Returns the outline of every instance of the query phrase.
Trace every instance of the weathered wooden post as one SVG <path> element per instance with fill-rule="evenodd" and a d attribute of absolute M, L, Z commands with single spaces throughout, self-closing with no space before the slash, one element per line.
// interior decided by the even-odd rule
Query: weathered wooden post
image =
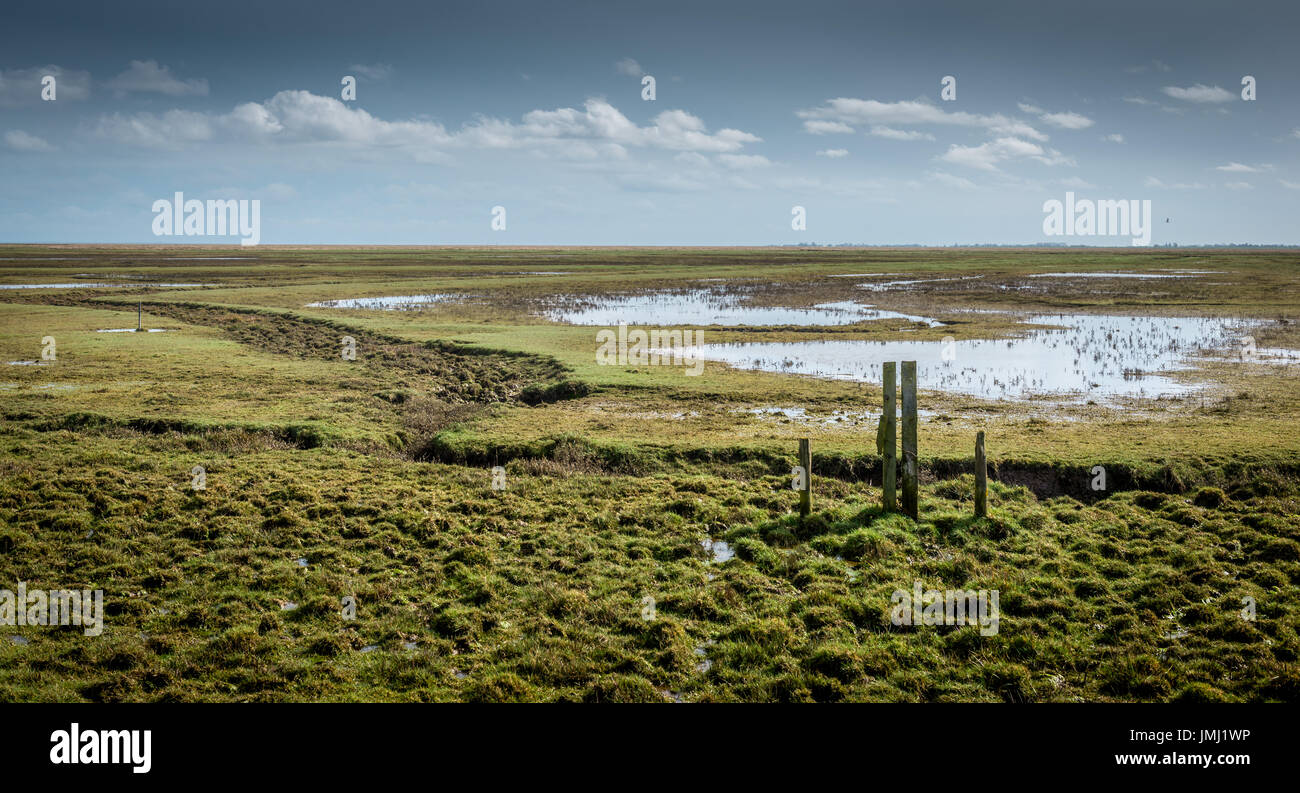
<path fill-rule="evenodd" d="M 914 520 L 918 519 L 917 401 L 916 361 L 903 361 L 902 366 L 902 435 L 901 439 L 903 467 L 902 500 L 902 511 Z"/>
<path fill-rule="evenodd" d="M 985 451 L 985 431 L 978 431 L 976 440 L 975 453 L 975 517 L 980 518 L 987 517 L 987 471 Z"/>
<path fill-rule="evenodd" d="M 804 474 L 800 494 L 800 517 L 806 517 L 810 514 L 811 506 L 811 482 L 812 476 L 811 465 L 810 444 L 808 439 L 801 439 L 799 446 L 799 465 L 803 470 Z"/>
<path fill-rule="evenodd" d="M 142 301 L 138 303 L 137 323 L 137 327 L 136 331 L 138 332 L 142 330 Z"/>
<path fill-rule="evenodd" d="M 887 361 L 882 367 L 883 408 L 880 431 L 878 433 L 878 453 L 882 458 L 882 509 L 891 512 L 897 510 L 896 495 L 897 451 L 896 386 L 896 363 Z"/>

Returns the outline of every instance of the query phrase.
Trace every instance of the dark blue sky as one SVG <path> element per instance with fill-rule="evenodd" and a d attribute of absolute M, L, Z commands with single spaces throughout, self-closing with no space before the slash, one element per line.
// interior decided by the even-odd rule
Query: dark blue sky
<path fill-rule="evenodd" d="M 315 1 L 217 4 L 7 2 L 0 15 L 0 242 L 152 242 L 152 202 L 182 190 L 188 198 L 259 198 L 263 243 L 756 244 L 806 241 L 922 244 L 1052 242 L 1127 244 L 1127 238 L 1045 238 L 1042 203 L 1052 198 L 1149 199 L 1159 220 L 1153 243 L 1300 242 L 1294 218 L 1300 192 L 1300 98 L 1295 41 L 1300 15 L 1295 3 L 1116 2 L 680 3 L 339 3 Z M 59 80 L 56 101 L 40 101 L 40 78 L 50 72 Z M 357 101 L 340 101 L 342 76 L 358 77 Z M 1241 76 L 1257 78 L 1257 101 L 1241 101 Z M 656 78 L 656 101 L 641 100 L 641 73 Z M 807 231 L 791 229 L 791 207 L 806 207 Z M 956 101 L 939 98 L 944 75 L 957 79 Z M 489 228 L 494 205 L 507 209 L 506 231 Z"/>

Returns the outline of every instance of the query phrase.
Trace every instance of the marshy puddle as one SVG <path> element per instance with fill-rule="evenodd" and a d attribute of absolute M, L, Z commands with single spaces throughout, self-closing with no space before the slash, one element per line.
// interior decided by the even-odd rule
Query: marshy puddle
<path fill-rule="evenodd" d="M 21 636 L 14 635 L 9 638 L 12 644 L 20 646 L 25 646 L 30 644 L 29 640 Z"/>
<path fill-rule="evenodd" d="M 698 289 L 684 292 L 664 292 L 616 297 L 567 298 L 565 305 L 546 310 L 541 314 L 553 320 L 577 325 L 614 327 L 622 323 L 629 325 L 768 326 L 793 325 L 797 326 L 844 325 L 879 319 L 897 319 L 913 322 L 922 322 L 934 327 L 944 325 L 933 319 L 880 309 L 851 301 L 821 303 L 808 308 L 749 305 L 745 294 L 706 289 Z"/>
<path fill-rule="evenodd" d="M 860 284 L 859 288 L 871 291 L 886 291 L 902 287 L 907 287 L 919 284 L 971 280 L 982 279 L 982 275 L 953 277 L 921 279 L 888 281 L 890 282 Z"/>
<path fill-rule="evenodd" d="M 369 653 L 375 651 L 380 647 L 377 645 L 367 645 L 360 649 L 360 653 Z"/>
<path fill-rule="evenodd" d="M 955 340 L 950 346 L 941 341 L 835 341 L 734 343 L 703 345 L 697 349 L 700 357 L 742 368 L 875 383 L 880 382 L 880 365 L 885 361 L 917 360 L 920 387 L 991 399 L 1018 399 L 1055 395 L 1079 398 L 1157 397 L 1186 395 L 1200 386 L 1175 380 L 1167 374 L 1191 368 L 1191 359 L 1201 352 L 1239 347 L 1244 329 L 1258 322 L 1223 318 L 1182 318 L 1088 315 L 1040 315 L 1027 318 L 1026 323 L 1064 327 L 1030 329 L 1018 338 L 995 340 Z"/>
<path fill-rule="evenodd" d="M 735 552 L 727 542 L 720 540 L 706 539 L 701 541 L 701 545 L 705 551 L 711 554 L 713 563 L 722 563 L 734 558 Z"/>
<path fill-rule="evenodd" d="M 1056 272 L 1032 274 L 1027 277 L 1033 278 L 1082 278 L 1121 279 L 1159 279 L 1182 278 L 1211 271 L 1168 271 L 1161 273 L 1093 272 Z"/>
<path fill-rule="evenodd" d="M 709 672 L 713 664 L 712 660 L 708 658 L 708 647 L 712 646 L 716 643 L 714 639 L 709 639 L 702 645 L 694 648 L 693 653 L 702 660 L 696 666 L 697 671 L 703 674 Z"/>
<path fill-rule="evenodd" d="M 281 611 L 290 611 L 298 609 L 298 604 L 294 602 L 290 601 L 286 601 L 280 605 Z"/>
<path fill-rule="evenodd" d="M 99 329 L 95 332 L 102 333 L 140 332 L 156 333 L 157 332 L 165 332 L 167 329 L 155 328 L 146 329 L 126 328 L 118 328 L 114 329 Z"/>
<path fill-rule="evenodd" d="M 167 283 L 139 282 L 137 283 L 52 283 L 30 284 L 0 284 L 0 290 L 35 289 L 64 289 L 87 288 L 128 288 L 151 287 L 169 287 L 173 288 L 186 287 L 200 287 L 206 285 L 199 283 Z"/>
<path fill-rule="evenodd" d="M 422 294 L 420 295 L 410 295 L 326 300 L 307 304 L 305 307 L 386 310 L 420 310 L 429 305 L 461 298 L 465 295 L 453 294 Z"/>

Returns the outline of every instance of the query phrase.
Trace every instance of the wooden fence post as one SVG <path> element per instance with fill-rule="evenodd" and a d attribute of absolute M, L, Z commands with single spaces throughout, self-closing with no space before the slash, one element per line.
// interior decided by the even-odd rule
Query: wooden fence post
<path fill-rule="evenodd" d="M 799 445 L 799 464 L 804 472 L 803 487 L 800 493 L 800 515 L 805 518 L 810 514 L 811 506 L 811 481 L 812 477 L 810 447 L 809 439 L 801 439 Z"/>
<path fill-rule="evenodd" d="M 903 361 L 902 366 L 902 436 L 901 440 L 903 465 L 902 504 L 902 511 L 914 520 L 918 518 L 917 404 L 917 378 L 915 361 Z"/>
<path fill-rule="evenodd" d="M 883 409 L 881 430 L 878 442 L 878 452 L 882 457 L 882 507 L 884 511 L 891 512 L 897 510 L 896 495 L 897 453 L 896 366 L 895 362 L 885 362 L 882 367 Z"/>
<path fill-rule="evenodd" d="M 987 518 L 987 472 L 985 448 L 985 431 L 977 431 L 975 454 L 975 518 Z"/>

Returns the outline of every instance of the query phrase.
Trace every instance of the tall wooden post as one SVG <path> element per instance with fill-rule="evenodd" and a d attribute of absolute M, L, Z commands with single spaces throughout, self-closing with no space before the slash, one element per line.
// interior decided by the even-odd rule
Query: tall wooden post
<path fill-rule="evenodd" d="M 801 439 L 799 446 L 799 464 L 804 472 L 803 487 L 800 493 L 800 515 L 804 517 L 810 515 L 811 505 L 811 482 L 812 478 L 810 444 L 808 439 Z"/>
<path fill-rule="evenodd" d="M 914 520 L 918 518 L 917 404 L 917 381 L 915 361 L 903 361 L 902 366 L 902 435 L 901 439 L 903 468 L 902 497 L 902 511 Z"/>
<path fill-rule="evenodd" d="M 987 517 L 987 471 L 985 451 L 985 431 L 978 431 L 976 440 L 975 453 L 975 517 L 980 518 Z"/>
<path fill-rule="evenodd" d="M 142 301 L 138 303 L 137 323 L 137 327 L 136 331 L 138 332 L 142 330 Z"/>
<path fill-rule="evenodd" d="M 883 385 L 883 400 L 882 429 L 878 452 L 882 457 L 882 508 L 889 513 L 897 509 L 896 494 L 897 456 L 896 362 L 887 362 L 882 365 Z"/>

